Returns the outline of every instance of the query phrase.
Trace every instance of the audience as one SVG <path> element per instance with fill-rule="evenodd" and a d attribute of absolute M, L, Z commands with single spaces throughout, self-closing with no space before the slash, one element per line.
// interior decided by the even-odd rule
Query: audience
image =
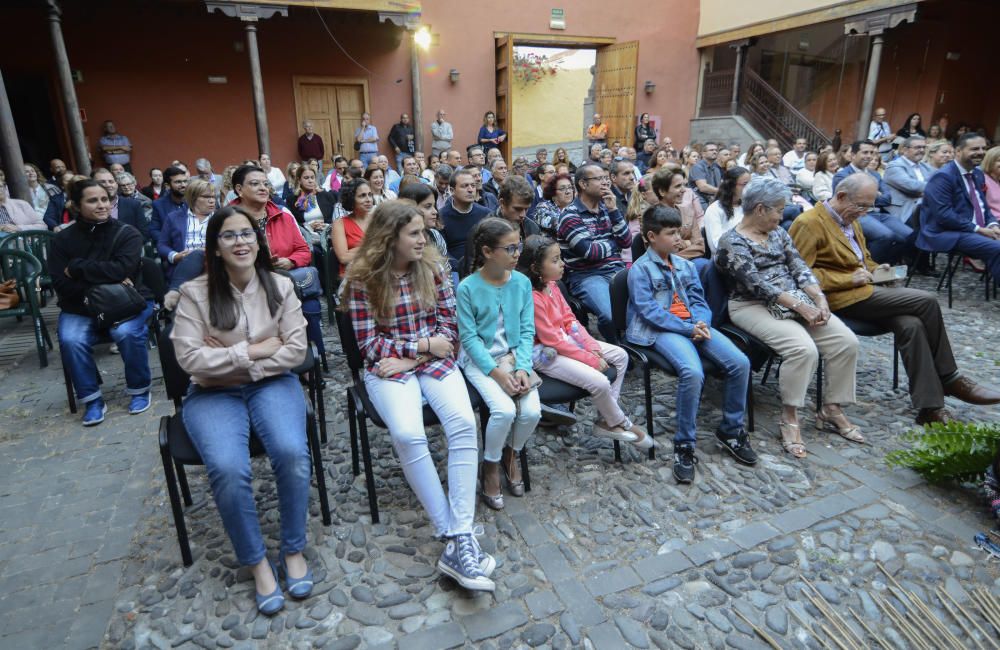
<path fill-rule="evenodd" d="M 437 111 L 435 122 L 431 123 L 432 143 L 432 154 L 440 158 L 445 152 L 451 149 L 453 138 L 454 140 L 453 128 L 451 124 L 445 120 L 446 114 L 444 108 Z"/>
<path fill-rule="evenodd" d="M 676 208 L 663 204 L 650 207 L 642 217 L 642 236 L 646 244 L 646 252 L 634 262 L 628 273 L 629 295 L 626 338 L 630 343 L 652 347 L 670 363 L 677 375 L 673 476 L 678 483 L 692 483 L 695 472 L 696 421 L 704 382 L 703 358 L 712 362 L 723 372 L 722 421 L 715 435 L 724 448 L 743 464 L 752 465 L 758 461 L 743 425 L 750 370 L 749 360 L 729 339 L 711 327 L 712 314 L 705 300 L 698 274 L 693 264 L 677 255 L 682 219 Z"/>
<path fill-rule="evenodd" d="M 205 250 L 206 232 L 209 219 L 216 209 L 216 191 L 210 182 L 197 178 L 188 183 L 185 193 L 185 203 L 190 208 L 177 210 L 169 214 L 163 225 L 157 245 L 157 249 L 165 264 L 166 276 L 170 278 L 179 263 L 193 252 Z"/>
<path fill-rule="evenodd" d="M 42 216 L 26 201 L 13 198 L 9 195 L 9 190 L 5 184 L 0 183 L 0 239 L 10 234 L 30 230 L 45 230 L 49 227 Z"/>
<path fill-rule="evenodd" d="M 189 174 L 185 169 L 172 165 L 164 169 L 163 176 L 166 191 L 157 199 L 153 201 L 153 210 L 151 219 L 148 227 L 150 236 L 153 241 L 159 241 L 162 225 L 169 213 L 182 208 L 186 210 L 187 206 L 184 202 L 184 195 L 189 179 Z"/>
<path fill-rule="evenodd" d="M 484 115 L 482 127 L 479 130 L 477 141 L 481 146 L 484 153 L 499 147 L 507 138 L 506 132 L 499 128 L 496 121 L 496 114 L 492 111 L 487 111 Z"/>
<path fill-rule="evenodd" d="M 908 376 L 911 400 L 918 413 L 915 423 L 948 422 L 953 418 L 944 405 L 944 396 L 950 395 L 972 404 L 1000 404 L 1000 393 L 979 386 L 958 372 L 936 296 L 921 290 L 875 284 L 874 272 L 889 266 L 875 264 L 868 251 L 863 234 L 856 221 L 864 212 L 858 207 L 873 202 L 878 189 L 874 179 L 863 175 L 853 175 L 841 182 L 834 197 L 803 214 L 792 226 L 790 234 L 805 263 L 811 267 L 829 301 L 830 309 L 840 316 L 889 328 L 893 331 Z M 910 148 L 905 142 L 915 139 L 907 137 L 900 151 Z"/>
<path fill-rule="evenodd" d="M 361 180 L 352 180 L 342 187 L 340 197 L 341 205 L 347 213 L 343 217 L 333 221 L 330 231 L 331 247 L 340 265 L 341 276 L 345 273 L 347 265 L 354 259 L 363 240 L 375 207 L 372 190 L 368 182 Z"/>
<path fill-rule="evenodd" d="M 751 175 L 749 171 L 741 167 L 736 167 L 726 171 L 718 193 L 718 199 L 709 206 L 704 215 L 704 225 L 707 244 L 710 252 L 714 257 L 720 239 L 724 233 L 740 224 L 743 218 L 742 196 L 744 189 L 751 180 Z"/>
<path fill-rule="evenodd" d="M 916 228 L 920 225 L 914 219 L 914 214 L 921 204 L 924 191 L 927 181 L 935 172 L 930 166 L 922 161 L 926 147 L 926 142 L 923 136 L 906 136 L 898 146 L 898 155 L 885 167 L 884 182 L 892 199 L 886 209 L 892 215 L 912 228 Z"/>
<path fill-rule="evenodd" d="M 105 334 L 117 345 L 124 365 L 125 391 L 130 398 L 128 409 L 130 414 L 140 414 L 150 408 L 151 374 L 147 349 L 148 321 L 153 310 L 152 297 L 141 281 L 141 260 L 144 239 L 138 230 L 121 220 L 112 218 L 111 195 L 98 181 L 84 178 L 68 187 L 73 223 L 53 236 L 47 266 L 59 304 L 58 339 L 62 357 L 79 402 L 85 405 L 82 426 L 94 426 L 104 421 L 107 407 L 102 394 L 100 376 L 94 359 L 93 346 L 99 341 L 98 334 Z M 144 305 L 130 311 L 115 322 L 104 322 L 105 313 L 95 314 L 89 309 L 87 298 L 91 290 L 106 284 L 126 284 L 144 297 Z"/>
<path fill-rule="evenodd" d="M 1000 146 L 994 146 L 987 151 L 980 166 L 984 174 L 986 203 L 990 211 L 995 215 L 1000 214 Z"/>
<path fill-rule="evenodd" d="M 519 454 L 540 420 L 541 411 L 532 356 L 535 329 L 531 282 L 515 269 L 523 247 L 519 234 L 509 221 L 488 216 L 475 225 L 473 232 L 472 271 L 459 285 L 457 296 L 458 326 L 461 348 L 458 359 L 468 381 L 479 392 L 489 411 L 489 419 L 485 426 L 482 475 L 482 499 L 490 509 L 501 510 L 504 506 L 500 475 L 501 463 L 511 496 L 524 496 L 524 484 L 520 469 Z"/>
<path fill-rule="evenodd" d="M 251 432 L 263 445 L 275 474 L 280 515 L 280 572 L 290 597 L 301 600 L 310 597 L 314 579 L 303 554 L 306 541 L 311 466 L 306 437 L 306 405 L 299 379 L 291 371 L 303 362 L 307 350 L 306 323 L 291 280 L 274 272 L 266 239 L 257 238 L 262 227 L 254 215 L 241 207 L 227 207 L 211 215 L 206 231 L 206 273 L 182 285 L 171 335 L 178 363 L 191 377 L 191 388 L 184 399 L 181 416 L 191 441 L 205 464 L 215 502 L 239 564 L 250 568 L 254 579 L 256 608 L 261 615 L 272 616 L 285 606 L 278 572 L 267 555 L 253 493 L 250 457 L 247 451 Z M 259 167 L 250 176 L 266 177 Z"/>
<path fill-rule="evenodd" d="M 816 278 L 796 250 L 788 233 L 779 226 L 783 209 L 790 197 L 788 189 L 778 179 L 753 179 L 742 192 L 743 220 L 720 238 L 715 265 L 729 281 L 730 293 L 729 311 L 732 322 L 759 339 L 782 357 L 779 385 L 783 410 L 779 424 L 783 449 L 795 458 L 804 458 L 807 452 L 801 435 L 797 410 L 805 405 L 806 390 L 822 354 L 825 374 L 823 406 L 816 414 L 817 424 L 851 441 L 861 443 L 864 439 L 858 427 L 850 423 L 840 406 L 854 402 L 858 340 L 851 330 L 832 314 Z"/>
<path fill-rule="evenodd" d="M 838 168 L 837 158 L 835 154 L 830 152 L 824 152 L 817 156 L 811 191 L 813 198 L 817 201 L 825 201 L 832 197 L 832 193 L 833 178 Z"/>
<path fill-rule="evenodd" d="M 433 187 L 423 184 L 413 184 L 401 189 L 400 198 L 413 201 L 423 220 L 425 231 L 425 236 L 429 243 L 436 247 L 443 264 L 447 265 L 448 253 L 447 244 L 441 232 L 442 225 L 440 221 L 437 206 L 437 192 Z M 456 280 L 453 284 L 457 287 L 457 273 L 453 276 Z"/>
<path fill-rule="evenodd" d="M 697 269 L 711 262 L 704 257 L 705 251 L 705 244 L 702 234 L 704 211 L 699 200 L 687 185 L 683 173 L 675 163 L 671 163 L 671 167 L 659 170 L 653 175 L 651 184 L 658 203 L 677 209 L 681 215 L 682 222 L 678 233 L 680 238 L 673 253 L 694 263 Z"/>
<path fill-rule="evenodd" d="M 474 226 L 491 213 L 488 209 L 476 203 L 476 174 L 463 168 L 451 174 L 449 182 L 451 193 L 439 209 L 445 239 L 449 254 L 449 262 L 452 269 L 459 270 L 466 268 L 464 260 L 467 254 L 466 243 Z M 447 167 L 443 164 L 439 170 L 439 175 Z"/>
<path fill-rule="evenodd" d="M 92 173 L 92 178 L 102 186 L 111 198 L 110 213 L 112 219 L 118 220 L 135 228 L 140 232 L 144 243 L 151 241 L 149 224 L 139 202 L 131 198 L 119 196 L 118 191 L 118 184 L 112 172 L 106 169 L 98 168 Z"/>
<path fill-rule="evenodd" d="M 552 237 L 556 236 L 560 216 L 563 210 L 571 204 L 576 199 L 573 178 L 567 172 L 550 177 L 543 189 L 542 194 L 542 200 L 535 205 L 533 219 L 544 234 Z"/>
<path fill-rule="evenodd" d="M 350 318 L 365 365 L 365 385 L 373 404 L 385 422 L 405 476 L 433 524 L 435 537 L 448 540 L 436 567 L 469 591 L 492 591 L 496 588 L 490 577 L 497 563 L 482 551 L 473 532 L 478 451 L 475 418 L 461 372 L 456 371 L 456 346 L 458 339 L 455 293 L 435 249 L 425 247 L 425 225 L 418 211 L 409 202 L 391 201 L 378 206 L 372 221 L 369 235 L 362 243 L 341 288 L 341 303 Z M 441 421 L 447 445 L 447 496 L 443 490 L 421 419 L 412 416 L 421 411 L 423 402 L 429 405 Z M 517 331 L 516 326 L 505 329 L 508 333 Z"/>

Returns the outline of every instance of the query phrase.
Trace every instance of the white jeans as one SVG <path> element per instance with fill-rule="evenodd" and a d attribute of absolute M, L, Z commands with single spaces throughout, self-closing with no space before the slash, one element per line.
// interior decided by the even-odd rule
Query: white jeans
<path fill-rule="evenodd" d="M 601 417 L 608 426 L 632 425 L 620 407 L 619 400 L 621 389 L 628 366 L 628 358 L 626 352 L 620 347 L 599 340 L 602 355 L 608 364 L 617 369 L 617 378 L 611 383 L 603 373 L 577 360 L 558 354 L 549 365 L 538 368 L 544 374 L 585 390 L 589 393 L 594 404 Z"/>
<path fill-rule="evenodd" d="M 467 379 L 477 390 L 490 411 L 489 421 L 485 429 L 485 437 L 484 460 L 491 462 L 500 462 L 503 448 L 509 437 L 511 447 L 517 451 L 521 450 L 529 437 L 534 431 L 541 417 L 541 411 L 537 388 L 516 399 L 509 396 L 493 378 L 485 374 L 470 360 L 463 369 Z"/>
<path fill-rule="evenodd" d="M 402 382 L 381 378 L 368 372 L 363 379 L 371 400 L 387 427 L 407 481 L 425 509 L 438 535 L 449 536 L 471 532 L 475 513 L 478 449 L 475 418 L 462 374 L 457 368 L 441 380 L 425 375 L 412 375 Z M 422 417 L 424 397 L 439 418 L 447 440 L 448 454 L 448 493 L 446 497 L 430 453 Z"/>

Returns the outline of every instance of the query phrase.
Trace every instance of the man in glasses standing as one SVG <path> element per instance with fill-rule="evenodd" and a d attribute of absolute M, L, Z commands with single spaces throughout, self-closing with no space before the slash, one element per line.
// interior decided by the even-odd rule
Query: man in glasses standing
<path fill-rule="evenodd" d="M 617 336 L 612 322 L 610 292 L 610 285 L 614 274 L 626 267 L 621 257 L 621 251 L 631 246 L 632 238 L 625 217 L 617 206 L 608 171 L 598 164 L 586 163 L 577 170 L 576 177 L 578 197 L 562 211 L 558 221 L 557 234 L 566 268 L 566 281 L 571 294 L 581 300 L 588 309 L 597 315 L 599 331 L 608 343 L 617 343 Z"/>

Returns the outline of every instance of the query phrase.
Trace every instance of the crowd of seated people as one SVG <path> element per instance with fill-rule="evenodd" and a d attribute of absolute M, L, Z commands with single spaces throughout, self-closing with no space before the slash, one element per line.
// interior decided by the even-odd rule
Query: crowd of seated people
<path fill-rule="evenodd" d="M 320 275 L 314 261 L 330 250 L 343 280 L 329 292 L 354 331 L 364 363 L 363 382 L 387 429 L 407 479 L 444 547 L 436 567 L 466 589 L 492 591 L 495 561 L 476 540 L 476 503 L 502 510 L 506 498 L 525 496 L 520 457 L 540 422 L 574 422 L 575 416 L 540 402 L 539 384 L 548 376 L 589 393 L 598 417 L 585 431 L 647 451 L 657 436 L 634 423 L 620 397 L 632 346 L 653 347 L 677 375 L 671 468 L 678 484 L 696 480 L 697 423 L 708 366 L 723 380 L 716 440 L 742 465 L 753 466 L 758 458 L 744 424 L 751 362 L 716 325 L 725 320 L 760 340 L 781 359 L 779 441 L 790 457 L 804 459 L 814 438 L 804 433 L 808 388 L 822 358 L 825 389 L 812 419 L 818 429 L 862 445 L 866 433 L 851 420 L 860 342 L 848 324 L 865 321 L 894 333 L 905 366 L 916 423 L 949 422 L 945 396 L 980 405 L 1000 404 L 1000 393 L 976 382 L 957 367 L 936 295 L 879 281 L 892 264 L 918 262 L 918 251 L 956 252 L 1000 278 L 1000 150 L 974 131 L 949 141 L 924 134 L 915 115 L 884 156 L 885 136 L 812 151 L 804 138 L 783 153 L 777 142 L 697 143 L 678 151 L 643 118 L 634 131 L 635 148 L 606 142 L 607 127 L 596 120 L 586 160 L 572 161 L 564 148 L 537 151 L 533 162 L 503 159 L 504 134 L 491 111 L 463 156 L 442 110 L 434 125 L 434 154 L 427 156 L 409 146 L 403 120 L 395 129 L 394 161 L 378 152 L 377 131 L 367 120 L 356 135 L 361 157 L 336 156 L 324 171 L 322 141 L 307 128 L 304 143 L 320 154 L 277 167 L 267 153 L 214 174 L 207 159 L 197 159 L 194 176 L 181 160 L 151 170 L 144 188 L 120 164 L 82 178 L 54 159 L 47 177 L 34 164 L 24 167 L 31 200 L 13 199 L 0 181 L 0 238 L 34 228 L 54 231 L 49 268 L 61 310 L 58 336 L 86 426 L 101 424 L 109 408 L 97 379 L 93 347 L 104 335 L 117 345 L 124 367 L 130 414 L 149 409 L 151 377 L 146 346 L 152 302 L 139 272 L 142 255 L 158 256 L 170 288 L 164 306 L 173 313 L 172 342 L 193 386 L 184 401 L 183 420 L 207 467 L 213 496 L 240 563 L 252 568 L 259 612 L 274 615 L 289 597 L 307 598 L 314 582 L 305 558 L 309 466 L 302 391 L 291 374 L 311 341 L 323 352 Z M 275 566 L 266 555 L 252 495 L 246 446 L 251 424 L 275 466 L 281 513 L 281 553 Z M 142 309 L 109 327 L 101 326 L 82 301 L 89 288 L 104 283 L 128 283 L 146 300 Z M 422 422 L 411 416 L 426 404 L 438 415 L 447 446 L 446 489 L 438 476 Z M 610 288 L 618 273 L 628 274 L 627 328 L 616 329 Z M 470 389 L 485 403 L 488 419 L 480 451 Z M 579 317 L 593 315 L 596 334 Z"/>

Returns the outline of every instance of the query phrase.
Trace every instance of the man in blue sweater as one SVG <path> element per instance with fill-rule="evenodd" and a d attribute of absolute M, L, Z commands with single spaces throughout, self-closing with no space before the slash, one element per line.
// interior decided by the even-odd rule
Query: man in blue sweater
<path fill-rule="evenodd" d="M 152 214 L 149 226 L 150 239 L 156 243 L 159 239 L 159 235 L 168 214 L 185 207 L 184 194 L 189 181 L 189 175 L 187 171 L 177 166 L 170 166 L 163 172 L 164 178 L 165 191 L 152 205 Z"/>
<path fill-rule="evenodd" d="M 490 215 L 490 210 L 476 202 L 477 192 L 476 173 L 464 168 L 453 173 L 450 178 L 451 197 L 440 210 L 440 215 L 444 228 L 444 235 L 449 254 L 449 260 L 453 270 L 461 270 L 467 267 L 463 258 L 467 255 L 472 259 L 473 251 L 466 251 L 466 244 L 470 230 L 484 218 Z"/>

